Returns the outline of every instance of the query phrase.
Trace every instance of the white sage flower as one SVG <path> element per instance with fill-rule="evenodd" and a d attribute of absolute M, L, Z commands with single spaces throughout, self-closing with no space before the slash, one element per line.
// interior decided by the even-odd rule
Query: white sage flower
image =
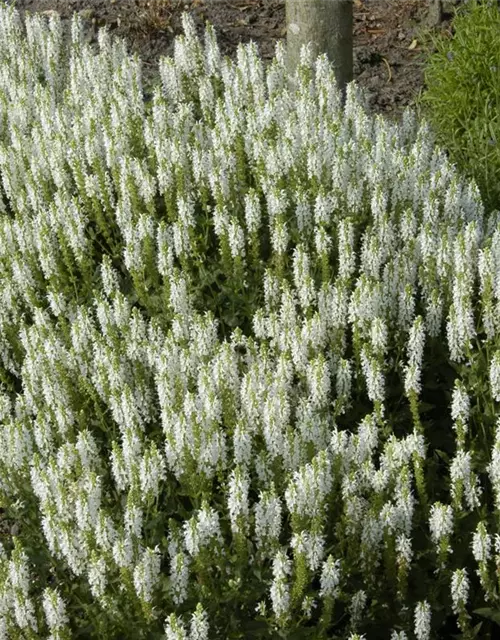
<path fill-rule="evenodd" d="M 209 630 L 208 615 L 199 602 L 195 611 L 192 615 L 190 625 L 190 635 L 189 640 L 209 640 Z"/>
<path fill-rule="evenodd" d="M 178 619 L 175 613 L 172 613 L 166 620 L 164 629 L 166 634 L 166 640 L 189 640 L 188 632 L 186 631 L 184 623 Z"/>
<path fill-rule="evenodd" d="M 280 550 L 276 554 L 273 561 L 273 581 L 270 590 L 270 595 L 274 613 L 277 619 L 282 619 L 288 617 L 290 602 L 290 594 L 287 579 L 291 572 L 291 562 L 284 551 Z"/>
<path fill-rule="evenodd" d="M 451 583 L 451 587 L 452 607 L 455 614 L 460 614 L 467 603 L 469 592 L 469 581 L 466 569 L 458 569 L 453 572 Z"/>
<path fill-rule="evenodd" d="M 491 535 L 487 533 L 485 522 L 480 522 L 477 527 L 476 531 L 473 535 L 472 548 L 474 559 L 479 563 L 487 563 L 491 556 Z"/>
<path fill-rule="evenodd" d="M 444 505 L 439 502 L 435 502 L 431 507 L 429 522 L 430 533 L 434 544 L 439 545 L 442 538 L 451 536 L 453 529 L 453 510 L 451 505 Z"/>
<path fill-rule="evenodd" d="M 489 374 L 492 396 L 496 402 L 500 402 L 500 352 L 496 352 L 492 357 L 490 365 Z"/>
<path fill-rule="evenodd" d="M 47 625 L 51 631 L 55 631 L 63 629 L 68 624 L 69 620 L 66 611 L 66 606 L 58 591 L 50 588 L 46 588 L 43 593 L 43 598 L 42 603 Z"/>
<path fill-rule="evenodd" d="M 414 632 L 417 640 L 429 640 L 431 631 L 431 607 L 427 601 L 417 603 L 415 608 L 414 621 Z"/>
<path fill-rule="evenodd" d="M 153 597 L 153 591 L 157 584 L 160 572 L 161 558 L 159 552 L 159 546 L 154 549 L 146 548 L 143 552 L 142 557 L 134 569 L 133 574 L 134 587 L 139 598 L 144 601 L 150 603 Z"/>
<path fill-rule="evenodd" d="M 232 471 L 229 481 L 228 500 L 228 505 L 231 522 L 231 528 L 234 534 L 246 531 L 249 512 L 248 495 L 250 482 L 247 471 L 244 467 L 238 467 Z"/>
<path fill-rule="evenodd" d="M 335 598 L 339 595 L 340 574 L 341 560 L 334 560 L 332 555 L 328 555 L 327 561 L 323 562 L 320 583 L 321 587 L 319 593 L 321 597 L 326 598 L 328 597 Z"/>

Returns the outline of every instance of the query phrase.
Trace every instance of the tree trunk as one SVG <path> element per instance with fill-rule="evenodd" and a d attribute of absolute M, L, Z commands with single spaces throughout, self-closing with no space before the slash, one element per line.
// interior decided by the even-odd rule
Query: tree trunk
<path fill-rule="evenodd" d="M 289 71 L 293 73 L 296 68 L 300 58 L 300 50 L 303 45 L 311 42 L 315 59 L 320 53 L 325 53 L 333 65 L 338 86 L 344 99 L 346 84 L 353 80 L 353 0 L 286 0 L 287 47 Z"/>

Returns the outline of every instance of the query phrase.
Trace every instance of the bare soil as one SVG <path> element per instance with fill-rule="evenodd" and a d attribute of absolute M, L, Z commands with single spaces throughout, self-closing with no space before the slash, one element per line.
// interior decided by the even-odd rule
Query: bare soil
<path fill-rule="evenodd" d="M 273 58 L 276 41 L 286 37 L 285 0 L 7 0 L 7 4 L 15 4 L 23 19 L 26 12 L 43 12 L 47 15 L 54 11 L 60 13 L 66 37 L 69 37 L 70 18 L 74 12 L 82 12 L 88 42 L 97 44 L 97 33 L 99 28 L 106 25 L 111 33 L 128 41 L 130 53 L 137 52 L 143 61 L 143 77 L 145 89 L 158 80 L 157 62 L 161 56 L 172 55 L 174 37 L 182 32 L 181 17 L 183 10 L 192 14 L 201 37 L 206 20 L 215 26 L 222 53 L 233 57 L 240 42 L 256 41 L 263 60 L 268 61 Z M 419 92 L 424 86 L 424 67 L 427 56 L 422 44 L 427 27 L 429 0 L 354 0 L 354 77 L 367 92 L 369 108 L 375 113 L 381 113 L 390 118 L 398 118 L 406 105 L 412 105 Z M 449 19 L 443 21 L 437 29 L 449 33 Z"/>

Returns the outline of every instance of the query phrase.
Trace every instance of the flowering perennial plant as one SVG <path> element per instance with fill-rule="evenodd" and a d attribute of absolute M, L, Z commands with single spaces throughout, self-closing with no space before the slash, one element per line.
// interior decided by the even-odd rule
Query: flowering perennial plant
<path fill-rule="evenodd" d="M 326 56 L 313 60 L 306 46 L 295 76 L 288 75 L 283 44 L 266 70 L 253 43 L 239 46 L 236 62 L 222 57 L 210 25 L 202 44 L 187 13 L 172 57 L 160 60 L 161 82 L 149 103 L 142 98 L 141 61 L 101 29 L 96 50 L 84 42 L 79 16 L 73 17 L 70 48 L 64 48 L 59 19 L 27 15 L 25 31 L 15 9 L 0 6 L 0 500 L 16 534 L 5 539 L 0 556 L 0 638 L 159 638 L 178 639 L 303 637 L 326 638 L 428 638 L 442 626 L 457 624 L 466 634 L 473 607 L 498 606 L 499 539 L 496 531 L 500 498 L 500 425 L 496 413 L 500 394 L 500 230 L 498 212 L 485 212 L 475 183 L 463 181 L 431 138 L 431 130 L 408 110 L 398 126 L 367 114 L 355 83 L 350 83 L 344 107 Z"/>

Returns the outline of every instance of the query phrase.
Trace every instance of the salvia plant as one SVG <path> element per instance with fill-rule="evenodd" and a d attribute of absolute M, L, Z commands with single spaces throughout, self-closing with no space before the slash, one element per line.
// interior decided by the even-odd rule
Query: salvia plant
<path fill-rule="evenodd" d="M 331 64 L 304 47 L 297 73 L 289 76 L 282 44 L 266 70 L 253 43 L 239 46 L 235 62 L 221 56 L 211 25 L 201 42 L 187 13 L 172 57 L 159 61 L 160 81 L 150 102 L 143 101 L 140 60 L 101 29 L 96 50 L 85 44 L 78 15 L 71 22 L 71 46 L 64 45 L 60 20 L 27 15 L 24 27 L 16 10 L 0 6 L 0 493 L 5 534 L 0 551 L 0 636 L 4 638 L 157 638 L 197 640 L 236 638 L 378 638 L 485 637 L 499 609 L 500 537 L 497 532 L 500 498 L 500 228 L 498 211 L 485 211 L 475 182 L 464 181 L 432 139 L 429 127 L 407 110 L 398 126 L 368 115 L 358 86 L 351 82 L 343 105 Z"/>

